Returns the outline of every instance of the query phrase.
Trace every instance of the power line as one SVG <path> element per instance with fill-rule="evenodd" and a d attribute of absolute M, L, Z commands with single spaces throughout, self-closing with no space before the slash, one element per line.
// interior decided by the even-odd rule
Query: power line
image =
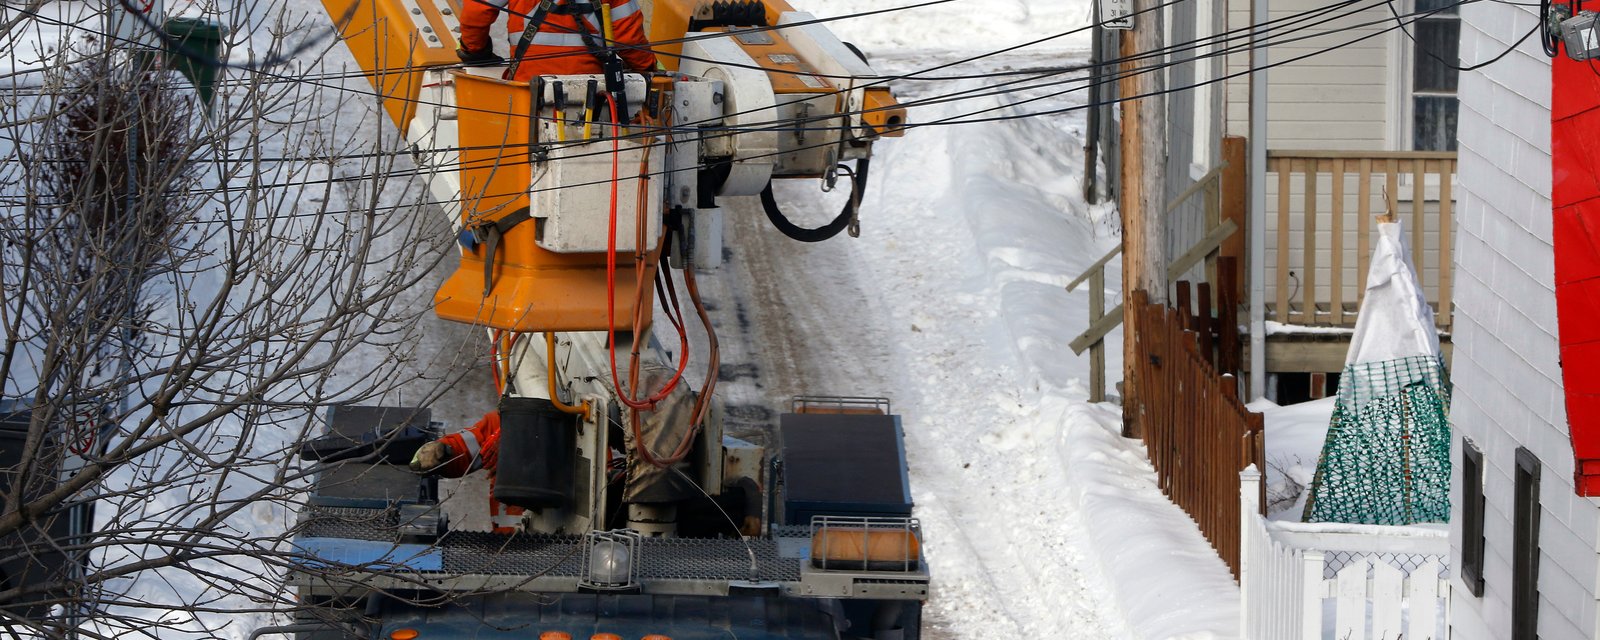
<path fill-rule="evenodd" d="M 1253 37 L 1255 30 L 1265 31 L 1271 22 L 1289 24 L 1353 4 L 1359 0 L 1349 0 L 1331 6 L 1277 19 L 1260 25 L 1252 25 L 1247 29 L 1236 30 L 1153 51 L 1143 52 L 1127 58 L 1102 61 L 1098 64 L 1080 65 L 1044 70 L 1028 78 L 990 86 L 963 90 L 940 96 L 934 96 L 904 103 L 898 106 L 907 107 L 951 101 L 963 95 L 982 97 L 1010 91 L 1002 88 L 1012 84 L 1088 68 L 1120 64 L 1124 61 L 1132 61 L 1149 58 L 1162 57 L 1172 52 L 1195 49 L 1212 40 L 1229 40 L 1236 39 L 1232 34 L 1243 31 L 1250 32 Z M 821 127 L 792 126 L 774 121 L 735 127 L 723 125 L 710 129 L 717 133 L 758 131 L 797 132 L 820 130 L 831 131 L 837 129 L 836 125 Z M 1034 45 L 1040 42 L 1083 30 L 1079 29 L 1036 40 L 924 70 L 890 78 L 912 78 L 929 71 L 966 63 L 987 57 Z M 1131 73 L 1145 73 L 1211 57 L 1230 54 L 1232 50 L 1224 49 L 1205 56 L 1171 61 L 1163 64 L 1140 67 Z M 698 132 L 705 123 L 696 122 L 680 128 L 658 126 L 644 129 L 653 133 L 688 130 Z M 870 112 L 864 110 L 812 117 L 793 122 L 817 121 L 822 122 L 834 120 L 841 116 L 862 114 Z M 1073 81 L 1069 80 L 1043 84 L 1017 87 L 1017 90 L 1027 90 Z M 754 113 L 761 110 L 754 109 L 725 115 L 719 118 L 728 118 Z M 380 95 L 373 92 L 336 87 L 339 89 L 374 96 Z M 1299 31 L 1331 21 L 1331 19 L 1294 29 Z M 497 115 L 522 115 L 495 111 L 473 109 Z M 426 150 L 429 152 L 449 152 L 465 148 Z M 448 106 L 419 99 L 418 103 L 439 106 Z M 249 161 L 275 161 L 283 159 L 254 158 Z M 1172 5 L 1175 1 L 1150 10 Z M 518 147 L 527 145 L 508 145 L 505 147 Z M 405 151 L 379 153 L 398 154 Z M 1290 42 L 1305 38 L 1298 38 L 1284 42 Z M 1322 34 L 1314 34 L 1306 37 L 1315 37 Z M 821 96 L 839 93 L 835 91 Z M 571 144 L 578 145 L 583 143 L 579 141 Z M 340 158 L 348 158 L 353 156 L 345 155 Z M 973 77 L 995 77 L 979 75 Z M 642 129 L 634 125 L 633 129 Z"/>
<path fill-rule="evenodd" d="M 1014 108 L 1018 105 L 1067 94 L 1073 91 L 1081 90 L 1087 87 L 1076 87 L 1052 94 L 1031 98 L 1019 103 L 985 109 L 942 119 L 936 122 L 911 124 L 904 128 L 911 129 L 933 126 L 946 126 L 954 124 L 967 124 L 981 122 L 990 122 L 1059 114 L 1075 110 L 1116 103 L 1127 100 L 1166 94 L 1224 81 L 1249 73 L 1249 69 L 1201 83 L 1180 87 L 1176 87 L 1154 94 L 1126 97 L 1115 100 L 1045 111 L 975 119 L 970 117 L 1006 108 Z M 370 180 L 370 177 L 360 176 L 359 177 L 333 178 L 271 184 L 256 184 L 233 187 L 223 186 L 208 193 L 215 193 L 250 190 L 284 188 L 334 182 L 356 182 Z M 1125 73 L 1146 73 L 1172 66 L 1211 58 L 1222 55 L 1231 55 L 1239 50 L 1238 46 L 1224 50 L 1160 65 L 1153 65 L 1132 70 Z M 1269 68 L 1298 61 L 1346 46 L 1388 31 L 1388 29 L 1355 39 L 1335 46 L 1316 51 L 1266 66 Z M 384 179 L 413 176 L 432 172 L 454 166 L 464 166 L 456 163 L 456 165 L 433 165 L 404 172 L 390 172 L 384 175 Z M 518 193 L 529 193 L 549 190 L 555 188 L 573 188 L 592 185 L 586 184 L 578 184 L 561 187 L 550 187 Z M 922 102 L 929 104 L 952 101 L 954 99 L 942 96 Z M 834 141 L 790 150 L 804 150 L 826 146 L 833 146 Z M 405 152 L 380 152 L 373 154 L 365 154 L 373 157 L 385 156 L 390 157 Z M 1363 24 L 1351 28 L 1357 28 L 1390 21 L 1390 17 Z M 1313 37 L 1320 37 L 1334 32 L 1320 32 L 1307 36 L 1303 36 L 1294 40 L 1301 40 Z M 1436 11 L 1421 11 L 1407 15 L 1420 16 L 1430 15 Z M 527 161 L 502 162 L 497 166 L 513 166 Z M 994 95 L 998 93 L 1013 93 L 1012 89 L 980 95 Z M 1316 24 L 1324 24 L 1329 21 L 1343 17 L 1342 14 Z M 1396 26 L 1389 29 L 1403 27 L 1404 22 L 1396 20 Z M 326 158 L 330 161 L 347 158 L 342 156 Z M 1456 5 L 1471 3 L 1478 0 L 1464 0 Z M 1147 56 L 1142 54 L 1128 58 L 1132 60 Z M 1039 85 L 1032 87 L 1021 87 L 1022 90 L 1051 85 Z M 447 204 L 444 202 L 425 202 L 419 204 Z M 1361 7 L 1353 11 L 1361 11 L 1372 7 Z M 1260 25 L 1251 25 L 1251 33 Z M 1347 6 L 1354 3 L 1345 3 L 1334 7 Z M 518 194 L 497 194 L 500 197 Z M 1168 47 L 1167 50 L 1175 50 L 1179 47 Z M 502 148 L 527 145 L 508 145 Z M 1283 44 L 1278 42 L 1269 42 L 1265 44 Z M 607 181 L 600 181 L 593 184 L 602 184 Z M 949 65 L 932 68 L 936 70 Z M 481 195 L 478 197 L 498 197 Z M 321 212 L 337 214 L 341 212 Z M 987 89 L 992 87 L 982 87 L 979 89 Z M 1251 48 L 1246 44 L 1245 49 Z"/>

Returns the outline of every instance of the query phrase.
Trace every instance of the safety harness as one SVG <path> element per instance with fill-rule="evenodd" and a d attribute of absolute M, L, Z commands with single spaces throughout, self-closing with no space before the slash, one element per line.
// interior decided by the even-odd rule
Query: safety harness
<path fill-rule="evenodd" d="M 605 17 L 599 4 L 608 0 L 580 2 L 565 0 L 541 0 L 529 18 L 515 48 L 512 60 L 504 78 L 514 78 L 531 45 L 568 47 L 583 46 L 600 62 L 606 82 L 606 90 L 616 98 L 619 111 L 616 115 L 619 122 L 628 122 L 627 105 L 623 74 L 624 66 L 620 56 L 603 39 Z M 575 16 L 578 27 L 575 33 L 549 33 L 540 31 L 551 14 Z M 637 4 L 631 2 L 613 10 L 608 18 L 613 22 L 629 17 L 638 11 Z"/>

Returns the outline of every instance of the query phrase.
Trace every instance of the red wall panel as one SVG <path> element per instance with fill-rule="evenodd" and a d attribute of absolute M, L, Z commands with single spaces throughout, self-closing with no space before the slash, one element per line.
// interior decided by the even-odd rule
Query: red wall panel
<path fill-rule="evenodd" d="M 1569 428 L 1576 461 L 1575 484 L 1578 495 L 1600 497 L 1600 69 L 1561 54 L 1552 61 L 1552 185 L 1554 260 L 1560 351 Z"/>

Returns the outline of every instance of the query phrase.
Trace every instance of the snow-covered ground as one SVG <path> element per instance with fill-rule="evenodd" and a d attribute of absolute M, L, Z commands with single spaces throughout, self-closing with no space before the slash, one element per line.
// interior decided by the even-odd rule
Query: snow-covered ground
<path fill-rule="evenodd" d="M 1160 495 L 1140 443 L 1121 438 L 1118 408 L 1086 402 L 1087 357 L 1074 356 L 1066 344 L 1087 326 L 1088 295 L 1116 296 L 1119 283 L 1114 269 L 1106 292 L 1064 291 L 1065 284 L 1117 243 L 1115 210 L 1106 205 L 1088 206 L 1081 198 L 1083 112 L 919 128 L 878 144 L 859 237 L 798 246 L 768 228 L 754 202 L 729 206 L 729 262 L 705 280 L 725 338 L 724 398 L 734 420 L 759 425 L 799 392 L 889 396 L 904 419 L 913 493 L 935 582 L 925 615 L 931 638 L 1224 638 L 1237 634 L 1237 589 L 1190 519 Z M 866 51 L 883 73 L 908 73 L 979 53 L 1059 35 L 1043 43 L 931 75 L 950 76 L 1083 63 L 1092 4 L 1086 0 L 961 0 L 877 16 L 832 22 L 831 28 Z M 964 115 L 1015 116 L 1084 104 L 1084 90 L 1046 96 L 1081 82 L 911 107 L 910 122 L 960 121 Z M 803 221 L 820 221 L 838 210 L 842 193 L 823 195 L 807 182 L 781 185 L 777 197 Z M 932 98 L 1006 79 L 902 80 L 893 85 L 903 102 Z M 882 0 L 793 0 L 798 7 L 822 16 L 886 9 Z M 443 413 L 458 427 L 487 404 L 481 382 Z M 370 105 L 353 104 L 327 114 L 333 120 L 372 128 Z M 472 361 L 447 354 L 458 334 L 434 334 L 436 359 L 420 358 L 419 364 Z M 337 47 L 315 71 L 336 71 L 350 56 Z M 287 525 L 275 511 L 252 523 L 267 530 Z M 314 14 L 321 9 L 308 0 L 286 0 L 298 11 Z M 1120 349 L 1110 348 L 1107 369 L 1120 372 Z M 344 86 L 364 92 L 364 80 L 351 77 Z M 247 624 L 225 630 L 232 637 L 247 635 Z"/>
<path fill-rule="evenodd" d="M 791 243 L 769 228 L 754 205 L 730 208 L 729 261 L 714 280 L 726 332 L 742 320 L 743 348 L 724 351 L 724 393 L 731 407 L 781 407 L 792 394 L 888 395 L 904 418 L 913 492 L 935 581 L 926 616 L 932 637 L 1204 638 L 1236 635 L 1238 591 L 1189 518 L 1160 495 L 1140 444 L 1119 437 L 1121 417 L 1115 406 L 1086 403 L 1087 357 L 1074 356 L 1066 344 L 1087 326 L 1088 295 L 1117 295 L 1115 272 L 1108 292 L 1066 292 L 1063 286 L 1117 243 L 1115 210 L 1086 204 L 1081 197 L 1083 112 L 1059 115 L 918 129 L 876 145 L 871 185 L 863 205 L 861 237 L 810 245 Z M 960 2 L 897 14 L 890 20 L 837 21 L 832 28 L 867 52 L 880 72 L 902 74 L 994 49 L 1076 29 L 1088 23 L 1088 2 L 1005 2 L 997 13 Z M 1044 89 L 911 108 L 910 123 L 936 122 L 971 114 L 1014 116 L 1084 104 L 1083 90 L 1021 105 Z M 944 76 L 1083 63 L 1082 40 L 1067 39 L 935 73 Z M 819 198 L 814 182 L 780 184 L 778 199 L 798 217 L 815 224 L 837 212 L 838 199 Z M 906 81 L 893 85 L 902 102 L 970 89 L 975 81 Z M 804 7 L 821 16 L 884 8 L 881 3 L 817 0 Z M 1113 378 L 1121 363 L 1115 347 L 1108 358 Z M 976 24 L 982 38 L 950 32 Z"/>

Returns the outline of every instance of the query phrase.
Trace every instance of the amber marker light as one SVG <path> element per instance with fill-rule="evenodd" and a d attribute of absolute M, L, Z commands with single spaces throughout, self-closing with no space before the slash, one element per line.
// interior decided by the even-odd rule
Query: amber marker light
<path fill-rule="evenodd" d="M 561 631 L 544 631 L 539 636 L 539 640 L 572 640 L 571 634 Z"/>
<path fill-rule="evenodd" d="M 390 640 L 414 640 L 420 636 L 419 632 L 417 630 L 409 628 L 403 628 L 392 631 L 389 635 Z"/>

